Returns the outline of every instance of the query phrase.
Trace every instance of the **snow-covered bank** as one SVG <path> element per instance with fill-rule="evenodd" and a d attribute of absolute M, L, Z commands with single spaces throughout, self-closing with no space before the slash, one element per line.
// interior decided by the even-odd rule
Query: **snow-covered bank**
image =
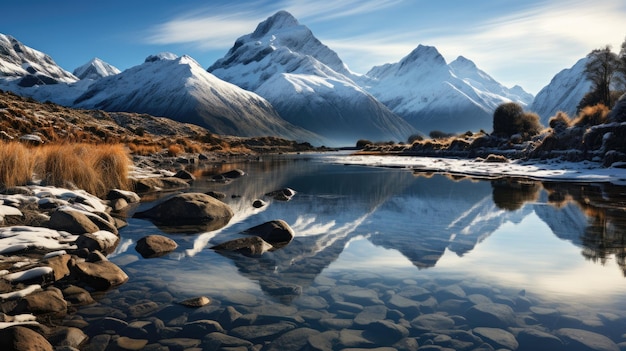
<path fill-rule="evenodd" d="M 377 155 L 339 155 L 326 158 L 327 162 L 355 165 L 382 167 L 395 167 L 410 168 L 418 171 L 447 173 L 483 177 L 519 177 L 540 180 L 586 182 L 608 182 L 619 185 L 626 185 L 626 168 L 616 168 L 622 164 L 615 164 L 612 168 L 603 168 L 600 163 L 588 161 L 576 162 L 568 162 L 556 160 L 549 160 L 544 162 L 515 160 L 504 163 L 485 162 L 481 159 L 463 159 L 428 157 Z"/>

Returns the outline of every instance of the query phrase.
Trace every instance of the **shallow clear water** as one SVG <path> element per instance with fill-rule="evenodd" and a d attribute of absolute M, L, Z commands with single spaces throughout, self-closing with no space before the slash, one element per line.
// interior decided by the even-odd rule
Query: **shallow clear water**
<path fill-rule="evenodd" d="M 219 191 L 227 194 L 226 200 L 236 214 L 227 227 L 214 232 L 189 234 L 168 234 L 146 220 L 129 219 L 129 226 L 119 231 L 122 239 L 117 251 L 108 258 L 129 273 L 129 282 L 106 294 L 95 306 L 110 308 L 106 314 L 129 322 L 155 317 L 176 328 L 193 319 L 219 317 L 227 305 L 243 314 L 274 315 L 295 325 L 319 330 L 364 329 L 353 323 L 340 327 L 322 320 L 353 319 L 360 311 L 347 311 L 342 301 L 364 306 L 385 305 L 387 318 L 410 329 L 410 336 L 421 343 L 437 343 L 411 322 L 420 315 L 435 313 L 453 317 L 455 329 L 471 330 L 481 324 L 466 312 L 479 301 L 511 306 L 520 320 L 513 325 L 493 326 L 511 331 L 530 327 L 554 334 L 559 328 L 578 328 L 604 335 L 620 344 L 626 319 L 626 285 L 624 260 L 626 241 L 625 188 L 607 185 L 493 180 L 453 179 L 444 175 L 414 174 L 411 170 L 352 166 L 327 163 L 323 155 L 270 157 L 260 162 L 225 164 L 208 171 L 216 173 L 234 168 L 244 169 L 247 175 L 226 185 L 200 179 L 194 183 L 192 191 Z M 283 219 L 295 230 L 296 238 L 286 247 L 259 257 L 217 253 L 208 247 L 239 236 L 241 231 L 273 219 Z M 167 235 L 179 244 L 177 251 L 160 258 L 144 259 L 134 251 L 135 241 L 148 234 Z M 196 310 L 180 307 L 174 303 L 203 294 L 213 300 L 210 306 Z M 263 194 L 286 186 L 298 191 L 291 201 L 281 202 L 264 198 Z M 144 313 L 132 312 L 131 307 L 148 301 L 155 301 L 158 306 Z M 77 312 L 89 321 L 103 316 L 92 315 L 93 305 Z M 260 197 L 270 204 L 262 209 L 253 209 L 252 202 Z M 280 334 L 252 341 L 257 344 L 268 344 Z M 389 346 L 398 340 L 389 338 Z M 376 345 L 388 346 L 384 340 Z"/>

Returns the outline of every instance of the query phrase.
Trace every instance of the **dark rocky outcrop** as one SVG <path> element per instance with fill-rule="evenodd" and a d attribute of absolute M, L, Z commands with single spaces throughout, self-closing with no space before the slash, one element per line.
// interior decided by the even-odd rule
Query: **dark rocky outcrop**
<path fill-rule="evenodd" d="M 284 220 L 273 220 L 248 229 L 242 232 L 243 233 L 249 235 L 258 236 L 275 248 L 280 248 L 285 246 L 291 242 L 294 236 L 293 230 Z"/>
<path fill-rule="evenodd" d="M 238 252 L 250 256 L 254 256 L 261 255 L 266 252 L 272 249 L 274 247 L 272 245 L 266 242 L 261 238 L 257 236 L 252 236 L 250 237 L 240 238 L 228 241 L 211 247 L 211 249 L 219 251 L 229 251 Z"/>

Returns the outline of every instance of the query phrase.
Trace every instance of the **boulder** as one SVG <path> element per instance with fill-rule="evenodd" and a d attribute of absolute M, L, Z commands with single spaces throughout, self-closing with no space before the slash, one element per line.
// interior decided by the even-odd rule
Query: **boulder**
<path fill-rule="evenodd" d="M 87 341 L 88 337 L 83 331 L 77 328 L 73 327 L 63 327 L 58 330 L 49 338 L 52 343 L 57 347 L 64 347 L 79 348 L 83 343 Z"/>
<path fill-rule="evenodd" d="M 254 256 L 261 255 L 267 251 L 274 249 L 272 245 L 266 242 L 261 238 L 257 236 L 248 237 L 231 240 L 215 246 L 211 247 L 211 249 L 219 251 L 229 251 L 238 252 L 248 256 Z"/>
<path fill-rule="evenodd" d="M 48 342 L 44 336 L 28 328 L 19 326 L 0 329 L 0 345 L 2 345 L 2 349 L 8 351 L 24 351 L 28 350 L 49 351 L 53 351 L 52 345 Z"/>
<path fill-rule="evenodd" d="M 219 174 L 225 178 L 232 179 L 236 179 L 241 177 L 245 175 L 246 174 L 243 170 L 239 169 L 233 169 L 233 170 Z"/>
<path fill-rule="evenodd" d="M 173 177 L 181 179 L 188 181 L 193 181 L 197 178 L 194 175 L 189 172 L 185 170 L 179 170 Z"/>
<path fill-rule="evenodd" d="M 79 249 L 83 249 L 84 248 L 90 251 L 99 251 L 105 254 L 109 254 L 113 252 L 117 246 L 119 242 L 119 237 L 113 233 L 107 231 L 101 230 L 96 232 L 84 234 L 79 236 L 75 242 Z"/>
<path fill-rule="evenodd" d="M 505 304 L 493 303 L 481 303 L 473 306 L 467 310 L 466 317 L 471 326 L 500 328 L 505 329 L 509 327 L 515 326 L 516 319 L 515 318 L 515 313 L 511 307 Z"/>
<path fill-rule="evenodd" d="M 249 235 L 258 236 L 275 248 L 280 248 L 285 246 L 290 243 L 294 236 L 294 233 L 291 227 L 283 220 L 273 220 L 248 229 L 242 232 L 243 233 Z"/>
<path fill-rule="evenodd" d="M 233 216 L 233 212 L 229 206 L 218 200 L 208 195 L 200 193 L 183 193 L 171 197 L 151 208 L 145 211 L 136 213 L 134 217 L 150 219 L 157 224 L 168 225 L 200 224 L 207 225 L 209 230 L 216 230 L 226 225 Z"/>
<path fill-rule="evenodd" d="M 117 189 L 113 189 L 108 192 L 106 199 L 109 200 L 123 199 L 128 203 L 136 203 L 140 202 L 141 199 L 140 199 L 139 195 L 134 192 Z"/>
<path fill-rule="evenodd" d="M 499 328 L 478 327 L 473 329 L 473 333 L 494 347 L 494 349 L 502 349 L 515 350 L 520 346 L 514 335 L 507 331 Z"/>
<path fill-rule="evenodd" d="M 216 199 L 221 200 L 222 200 L 226 198 L 226 194 L 222 192 L 213 191 L 209 191 L 204 194 L 206 194 Z"/>
<path fill-rule="evenodd" d="M 35 292 L 28 295 L 19 300 L 15 309 L 14 312 L 21 313 L 32 313 L 36 315 L 48 315 L 56 317 L 64 317 L 67 313 L 67 303 L 64 299 L 61 291 L 55 288 L 49 288 L 48 290 Z"/>
<path fill-rule="evenodd" d="M 68 263 L 71 259 L 71 255 L 66 254 L 63 254 L 47 258 L 43 261 L 47 266 L 53 269 L 54 279 L 56 281 L 61 279 L 66 276 L 70 274 Z"/>
<path fill-rule="evenodd" d="M 97 290 L 106 290 L 124 283 L 129 279 L 125 272 L 120 269 L 117 265 L 109 261 L 100 261 L 98 262 L 78 262 L 73 268 L 73 272 L 77 277 L 79 279 Z"/>
<path fill-rule="evenodd" d="M 142 193 L 154 191 L 170 190 L 175 189 L 184 189 L 190 187 L 189 183 L 182 179 L 174 177 L 160 177 L 156 178 L 143 178 L 134 180 L 134 188 L 136 192 Z"/>
<path fill-rule="evenodd" d="M 271 197 L 279 201 L 289 201 L 296 193 L 297 192 L 292 189 L 288 188 L 285 188 L 277 190 L 265 194 L 265 196 Z"/>
<path fill-rule="evenodd" d="M 86 233 L 92 233 L 96 232 L 100 229 L 87 215 L 80 211 L 66 210 L 58 210 L 51 213 L 47 226 L 47 227 L 55 230 L 68 232 L 72 234 L 78 235 Z"/>
<path fill-rule="evenodd" d="M 175 241 L 171 239 L 164 236 L 158 235 L 150 235 L 139 239 L 134 249 L 139 253 L 145 258 L 150 258 L 159 257 L 164 255 L 176 249 L 178 246 Z"/>

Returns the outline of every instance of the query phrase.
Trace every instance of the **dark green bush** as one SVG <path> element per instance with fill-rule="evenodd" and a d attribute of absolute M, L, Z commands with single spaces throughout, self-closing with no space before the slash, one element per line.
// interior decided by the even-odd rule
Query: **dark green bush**
<path fill-rule="evenodd" d="M 373 143 L 369 140 L 365 139 L 359 139 L 356 143 L 356 147 L 360 149 L 362 149 L 368 145 L 372 144 Z"/>

